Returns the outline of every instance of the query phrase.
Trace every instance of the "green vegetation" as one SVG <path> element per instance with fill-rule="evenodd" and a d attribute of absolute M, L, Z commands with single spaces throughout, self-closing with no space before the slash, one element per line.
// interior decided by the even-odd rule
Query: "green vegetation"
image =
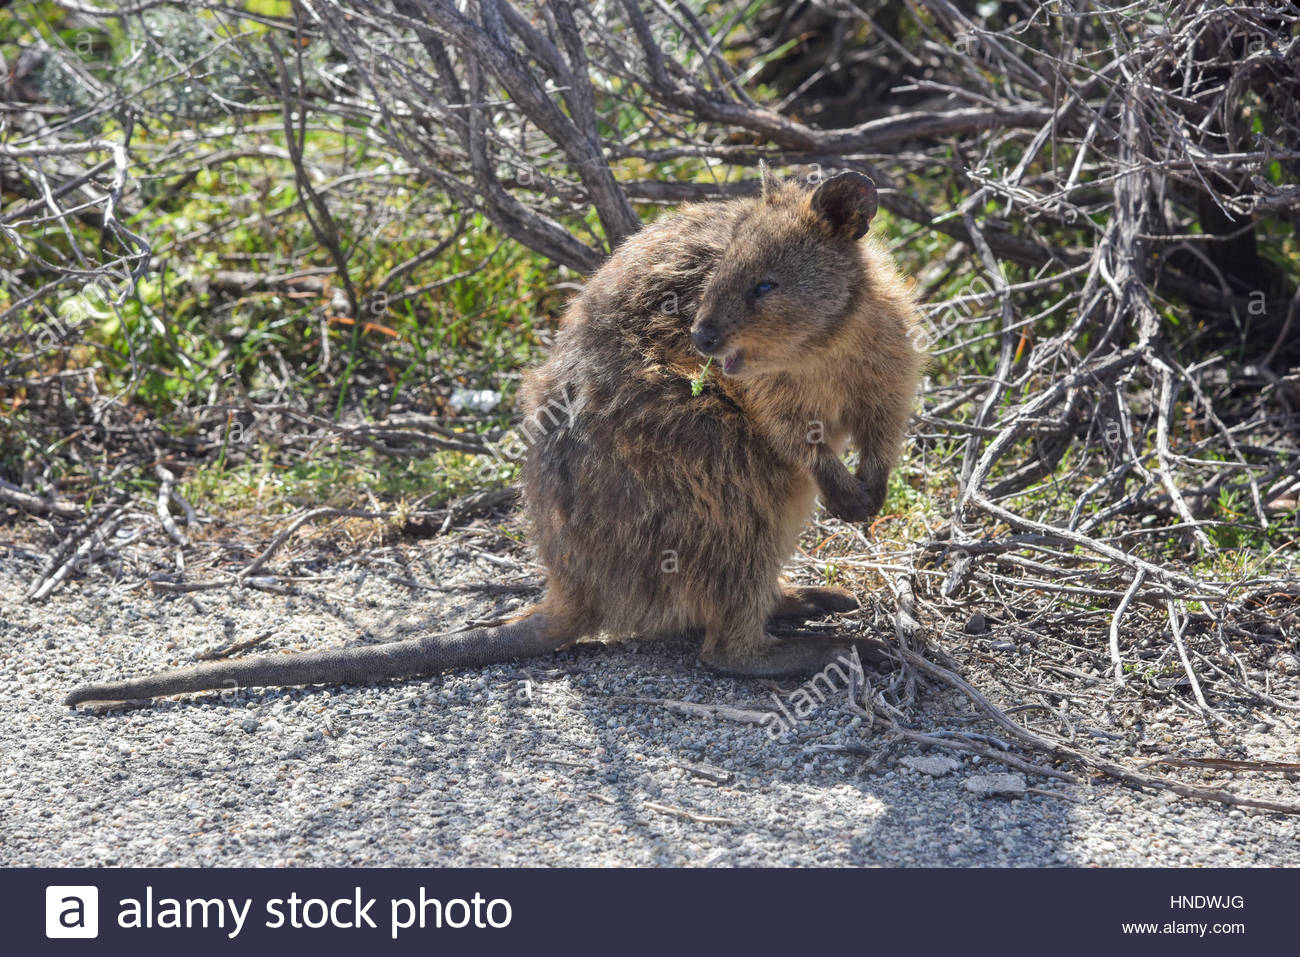
<path fill-rule="evenodd" d="M 152 268 L 130 282 L 138 251 L 91 214 L 44 220 L 35 194 L 5 193 L 1 214 L 33 206 L 11 229 L 25 245 L 0 245 L 0 269 L 22 281 L 0 285 L 0 311 L 22 328 L 0 338 L 0 474 L 13 480 L 36 473 L 46 486 L 92 500 L 112 483 L 150 494 L 157 486 L 152 456 L 117 441 L 131 423 L 150 423 L 162 462 L 180 465 L 184 494 L 205 510 L 275 514 L 307 504 L 431 503 L 513 478 L 510 464 L 488 470 L 466 453 L 394 454 L 324 434 L 292 443 L 263 423 L 246 441 L 231 435 L 236 410 L 283 404 L 333 423 L 355 423 L 415 412 L 468 435 L 493 435 L 509 425 L 520 370 L 537 359 L 578 276 L 507 237 L 482 215 L 466 210 L 367 121 L 338 111 L 307 114 L 301 125 L 302 171 L 296 171 L 272 49 L 301 58 L 304 96 L 337 99 L 354 79 L 343 57 L 316 38 L 293 49 L 260 18 L 287 16 L 291 3 L 249 1 L 243 18 L 166 8 L 90 26 L 55 3 L 22 3 L 0 25 L 0 52 L 11 65 L 44 44 L 49 50 L 32 76 L 62 133 L 120 142 L 130 130 L 131 168 L 118 215 L 152 246 Z M 928 165 L 901 168 L 897 189 L 939 216 L 928 225 L 883 209 L 874 228 L 928 303 L 949 304 L 930 312 L 932 396 L 996 375 L 1006 343 L 992 279 L 944 225 L 959 220 L 971 193 L 969 145 L 955 136 L 930 147 Z M 1296 508 L 1271 513 L 1265 529 L 1241 483 L 1217 489 L 1200 509 L 1213 551 L 1196 555 L 1179 538 L 1132 533 L 1123 546 L 1237 578 L 1285 560 L 1299 533 Z M 926 539 L 952 507 L 974 404 L 958 404 L 912 448 L 892 478 L 876 536 L 898 542 Z M 1083 274 L 1015 292 L 1009 377 L 1020 381 L 990 410 L 994 422 L 1053 383 L 1054 366 L 1022 375 L 1036 345 L 1064 332 L 1075 319 Z M 796 38 L 764 46 L 747 27 L 771 5 L 753 2 L 706 7 L 708 31 L 747 90 L 759 102 L 777 102 L 799 82 Z M 1108 497 L 1079 495 L 1112 467 L 1106 441 L 1091 432 L 1016 493 L 1017 512 L 1061 516 L 1078 503 L 1076 525 L 1104 512 Z M 612 161 L 619 180 L 670 183 L 734 182 L 753 173 L 679 152 L 655 161 L 627 155 Z M 595 91 L 601 135 L 622 143 L 659 120 L 615 76 Z M 1228 461 L 1194 407 L 1181 405 L 1170 422 L 1170 449 L 1198 462 Z M 1051 243 L 1066 251 L 1094 247 L 1110 221 L 1107 191 L 1086 198 L 1089 214 L 1052 229 Z M 1174 355 L 1222 332 L 1176 303 L 1158 301 L 1164 336 Z M 1281 271 L 1296 271 L 1300 248 L 1286 221 L 1261 214 L 1256 231 L 1262 257 Z M 1018 198 L 991 190 L 972 212 L 1025 240 L 1038 240 L 1033 218 L 1016 215 Z M 1026 183 L 1089 157 L 1064 135 L 1024 163 Z M 1026 137 L 1003 136 L 977 161 L 993 173 L 1026 161 Z M 92 428 L 69 431 L 48 407 L 62 402 L 70 422 L 94 421 L 107 396 L 114 429 L 83 445 Z M 693 70 L 703 61 L 679 24 L 659 36 L 666 51 Z M 900 43 L 920 44 L 936 23 L 926 11 L 893 24 Z M 1000 257 L 1001 279 L 1012 286 L 1041 279 L 1040 270 Z M 456 390 L 491 390 L 501 401 L 481 411 L 458 408 Z M 597 245 L 600 221 L 588 210 L 561 223 Z M 108 281 L 88 282 L 68 269 L 90 250 Z M 1100 323 L 1076 332 L 1071 349 L 1085 354 L 1103 333 Z M 1141 448 L 1148 449 L 1155 425 L 1147 414 L 1132 423 Z M 1234 336 L 1238 355 L 1251 339 L 1253 316 L 1241 315 Z M 855 20 L 845 43 L 870 43 L 875 27 Z M 1258 96 L 1245 118 L 1258 133 L 1270 119 Z M 121 93 L 103 105 L 85 91 L 97 81 Z M 331 213 L 325 223 L 303 186 L 303 176 Z M 86 166 L 112 163 L 106 149 L 85 152 Z M 1263 173 L 1280 186 L 1287 172 L 1275 161 Z M 649 220 L 666 206 L 645 202 L 636 211 Z M 698 126 L 685 116 L 673 132 L 688 137 Z M 1020 464 L 1009 459 L 990 476 L 994 483 Z M 322 239 L 322 230 L 336 232 L 337 254 Z M 1154 453 L 1143 451 L 1139 463 L 1154 468 Z"/>
<path fill-rule="evenodd" d="M 128 29 L 88 29 L 56 4 L 36 4 L 0 22 L 0 51 L 10 63 L 45 42 L 52 48 L 41 71 L 43 93 L 57 101 L 82 136 L 121 140 L 122 120 L 83 101 L 78 84 L 60 81 L 73 67 L 99 75 L 133 64 L 115 78 L 144 114 L 132 131 L 133 175 L 121 203 L 126 227 L 146 237 L 153 249 L 152 269 L 132 285 L 121 261 L 106 282 L 64 281 L 35 308 L 22 309 L 15 286 L 0 287 L 0 311 L 18 309 L 23 335 L 0 339 L 0 365 L 36 379 L 85 369 L 86 377 L 68 380 L 68 402 L 78 404 L 113 395 L 131 417 L 154 420 L 166 436 L 193 441 L 205 408 L 266 398 L 288 386 L 306 407 L 336 420 L 383 417 L 395 407 L 446 416 L 454 388 L 490 388 L 503 393 L 498 410 L 458 426 L 474 431 L 498 430 L 508 422 L 519 369 L 536 358 L 540 341 L 563 309 L 566 271 L 502 236 L 479 214 L 464 214 L 411 171 L 392 171 L 392 156 L 374 149 L 365 129 L 314 127 L 303 138 L 321 194 L 346 200 L 333 210 L 350 280 L 364 306 L 359 323 L 339 309 L 341 280 L 309 225 L 275 103 L 259 98 L 257 66 L 230 54 L 218 64 L 203 58 L 212 38 L 195 35 L 192 19 L 168 10 L 144 21 L 180 63 L 206 61 L 212 72 L 178 88 L 163 57 L 140 53 Z M 195 462 L 186 488 L 198 505 L 219 510 L 282 510 L 304 502 L 351 504 L 463 494 L 488 476 L 464 455 L 390 456 L 325 443 L 310 456 L 291 456 L 271 434 L 233 456 L 225 429 L 213 453 Z M 29 388 L 0 384 L 0 472 L 17 477 L 29 461 L 49 466 L 46 478 L 70 492 L 91 485 L 117 449 L 90 465 L 57 455 L 59 440 L 33 412 Z M 98 222 L 74 217 L 24 235 L 44 259 L 58 263 L 101 244 Z M 0 267 L 15 274 L 31 267 L 32 259 L 7 241 L 0 249 Z M 233 89 L 252 112 L 222 117 L 235 76 L 248 80 Z M 384 282 L 398 268 L 441 242 L 446 250 Z M 239 275 L 287 277 L 283 282 L 234 287 Z M 250 13 L 284 13 L 289 4 L 249 4 Z M 264 29 L 251 20 L 223 27 L 230 34 Z M 157 480 L 144 469 L 130 481 L 148 489 Z M 131 253 L 109 239 L 106 259 Z M 24 200 L 6 195 L 6 213 Z M 343 188 L 351 180 L 365 181 L 365 189 Z"/>

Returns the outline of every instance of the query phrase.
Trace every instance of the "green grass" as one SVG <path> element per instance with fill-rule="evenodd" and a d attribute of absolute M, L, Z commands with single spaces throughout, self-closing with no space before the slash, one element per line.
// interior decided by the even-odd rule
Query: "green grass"
<path fill-rule="evenodd" d="M 446 450 L 425 456 L 389 457 L 370 450 L 344 450 L 326 446 L 310 458 L 283 463 L 271 446 L 260 446 L 242 463 L 228 467 L 219 461 L 197 468 L 181 486 L 181 494 L 197 507 L 214 515 L 254 510 L 267 515 L 282 514 L 306 507 L 371 507 L 372 501 L 399 511 L 418 502 L 421 508 L 433 508 L 451 497 L 505 484 L 514 476 L 511 468 L 488 469 L 480 458 Z"/>

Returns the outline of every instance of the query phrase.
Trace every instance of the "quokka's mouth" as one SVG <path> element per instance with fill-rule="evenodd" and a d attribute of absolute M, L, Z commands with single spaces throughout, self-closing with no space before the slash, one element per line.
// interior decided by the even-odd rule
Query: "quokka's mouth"
<path fill-rule="evenodd" d="M 742 366 L 743 358 L 743 354 L 741 350 L 735 350 L 725 355 L 722 359 L 722 370 L 725 375 L 732 376 L 736 375 Z"/>

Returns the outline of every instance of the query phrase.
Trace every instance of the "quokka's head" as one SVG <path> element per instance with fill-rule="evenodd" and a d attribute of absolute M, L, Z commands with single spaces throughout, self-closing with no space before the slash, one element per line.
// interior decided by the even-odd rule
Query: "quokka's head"
<path fill-rule="evenodd" d="M 724 375 L 749 377 L 798 367 L 819 340 L 824 340 L 842 322 L 865 278 L 858 242 L 866 233 L 877 208 L 876 188 L 870 178 L 853 172 L 836 175 L 810 190 L 791 184 L 780 184 L 764 171 L 763 198 L 755 200 L 751 214 L 742 218 L 700 300 L 690 334 L 697 351 L 720 361 Z"/>

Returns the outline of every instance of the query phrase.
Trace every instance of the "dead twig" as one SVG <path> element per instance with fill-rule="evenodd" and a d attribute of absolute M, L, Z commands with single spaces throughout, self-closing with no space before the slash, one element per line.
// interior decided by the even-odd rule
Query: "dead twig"
<path fill-rule="evenodd" d="M 10 505 L 32 514 L 53 514 L 63 517 L 73 517 L 84 514 L 84 510 L 74 503 L 54 498 L 42 498 L 0 478 L 0 502 Z"/>
<path fill-rule="evenodd" d="M 212 660 L 228 658 L 233 655 L 259 645 L 264 642 L 275 634 L 275 630 L 266 630 L 252 638 L 233 642 L 215 649 L 198 653 L 195 657 L 199 660 Z"/>
<path fill-rule="evenodd" d="M 175 475 L 160 464 L 155 467 L 155 473 L 161 479 L 156 504 L 156 513 L 163 528 L 176 544 L 183 547 L 189 544 L 187 537 L 180 531 L 170 513 L 169 504 L 174 495 Z"/>
<path fill-rule="evenodd" d="M 642 804 L 647 809 L 663 814 L 684 819 L 697 823 L 731 825 L 735 823 L 732 819 L 718 816 L 705 815 L 695 812 L 654 802 L 647 801 Z"/>
<path fill-rule="evenodd" d="M 238 580 L 245 581 L 256 575 L 261 568 L 298 529 L 311 522 L 326 518 L 346 518 L 389 519 L 394 517 L 387 513 L 356 509 L 349 509 L 327 507 L 309 511 L 301 515 L 280 532 L 256 559 L 238 573 Z"/>
<path fill-rule="evenodd" d="M 687 716 L 726 720 L 739 723 L 760 725 L 774 720 L 774 713 L 769 711 L 758 711 L 723 705 L 715 705 L 660 698 L 613 696 L 609 699 L 614 703 L 658 706 Z"/>

